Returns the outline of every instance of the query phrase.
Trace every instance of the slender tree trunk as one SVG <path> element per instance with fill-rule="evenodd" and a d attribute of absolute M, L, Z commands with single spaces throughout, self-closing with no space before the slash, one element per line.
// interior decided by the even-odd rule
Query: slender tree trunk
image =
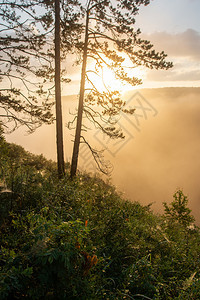
<path fill-rule="evenodd" d="M 85 39 L 84 44 L 83 59 L 81 77 L 80 93 L 79 98 L 79 103 L 77 121 L 75 137 L 73 151 L 71 166 L 71 178 L 72 178 L 76 175 L 78 160 L 80 142 L 81 132 L 82 123 L 83 107 L 84 98 L 85 84 L 86 71 L 87 59 L 88 38 L 88 33 L 89 15 L 89 11 L 88 11 L 86 16 L 86 20 Z"/>
<path fill-rule="evenodd" d="M 57 157 L 58 175 L 60 179 L 65 173 L 64 164 L 63 140 L 63 136 L 62 117 L 61 96 L 61 84 L 60 80 L 61 76 L 60 65 L 60 0 L 55 0 L 55 89 L 56 111 L 56 127 L 57 149 Z"/>

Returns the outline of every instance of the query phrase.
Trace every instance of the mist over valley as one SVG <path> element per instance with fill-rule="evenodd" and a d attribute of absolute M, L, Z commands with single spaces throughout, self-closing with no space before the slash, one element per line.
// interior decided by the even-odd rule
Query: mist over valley
<path fill-rule="evenodd" d="M 100 150 L 105 149 L 104 154 L 104 160 L 109 160 L 113 167 L 113 171 L 110 177 L 111 182 L 127 197 L 133 201 L 138 201 L 145 205 L 152 203 L 152 209 L 156 212 L 163 212 L 163 202 L 171 202 L 174 193 L 179 187 L 189 197 L 189 205 L 198 224 L 200 223 L 200 217 L 198 208 L 200 196 L 199 178 L 200 174 L 200 161 L 199 157 L 200 149 L 200 141 L 199 137 L 200 127 L 200 88 L 161 88 L 159 89 L 143 89 L 130 91 L 124 94 L 123 100 L 128 100 L 129 105 L 136 106 L 135 116 L 130 116 L 126 118 L 122 115 L 119 119 L 119 123 L 124 129 L 124 133 L 127 139 L 120 141 L 110 140 L 98 132 L 98 130 L 91 129 L 86 134 L 87 139 L 94 148 Z M 56 160 L 56 152 L 55 125 L 47 126 L 44 125 L 33 134 L 27 135 L 20 129 L 10 135 L 5 136 L 7 140 L 21 145 L 27 150 L 36 154 L 42 153 L 46 157 L 50 159 Z M 70 162 L 72 150 L 73 131 L 69 131 L 65 125 L 74 118 L 73 113 L 75 112 L 77 103 L 77 95 L 63 97 L 63 114 L 64 136 L 65 160 Z M 91 172 L 97 171 L 93 160 L 89 151 L 81 145 L 79 164 L 79 169 Z"/>

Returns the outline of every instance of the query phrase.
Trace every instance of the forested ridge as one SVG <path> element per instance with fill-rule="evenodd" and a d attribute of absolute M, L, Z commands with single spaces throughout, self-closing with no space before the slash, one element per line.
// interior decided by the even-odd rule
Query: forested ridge
<path fill-rule="evenodd" d="M 27 152 L 20 146 L 7 143 L 2 137 L 0 151 L 0 178 L 1 182 L 0 207 L 0 299 L 200 299 L 199 253 L 200 233 L 187 206 L 188 200 L 181 190 L 175 192 L 170 205 L 164 204 L 165 210 L 164 215 L 155 215 L 151 210 L 151 205 L 143 206 L 137 202 L 131 202 L 122 198 L 116 191 L 115 187 L 105 182 L 99 177 L 79 172 L 76 178 L 70 179 L 70 169 L 68 164 L 65 177 L 60 181 L 57 176 L 56 164 L 44 158 Z"/>

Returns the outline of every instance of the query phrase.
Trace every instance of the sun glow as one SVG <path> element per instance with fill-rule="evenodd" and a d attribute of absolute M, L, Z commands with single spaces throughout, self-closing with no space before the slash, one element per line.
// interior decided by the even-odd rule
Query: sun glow
<path fill-rule="evenodd" d="M 97 73 L 93 71 L 88 71 L 88 73 L 87 73 L 90 83 L 88 81 L 88 88 L 92 86 L 92 85 L 101 92 L 108 90 L 112 91 L 116 90 L 120 92 L 121 93 L 123 93 L 134 88 L 132 85 L 122 81 L 116 78 L 114 72 L 106 66 L 104 66 L 101 72 Z M 137 67 L 135 68 L 126 68 L 125 70 L 130 78 L 131 77 L 135 77 L 142 80 L 142 82 L 145 77 L 146 73 L 144 69 Z M 138 88 L 138 84 L 136 87 Z"/>

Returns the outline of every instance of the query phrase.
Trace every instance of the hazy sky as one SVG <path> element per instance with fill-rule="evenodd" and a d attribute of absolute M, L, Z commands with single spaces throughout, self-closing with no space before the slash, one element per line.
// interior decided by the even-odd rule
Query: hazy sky
<path fill-rule="evenodd" d="M 142 87 L 154 87 L 177 86 L 200 86 L 200 23 L 199 18 L 200 4 L 200 0 L 152 0 L 148 6 L 141 6 L 139 13 L 136 17 L 135 28 L 140 28 L 142 32 L 142 37 L 151 41 L 154 45 L 156 50 L 160 51 L 164 50 L 168 55 L 168 60 L 174 62 L 174 67 L 168 71 L 164 70 L 159 71 L 155 70 L 152 71 L 145 69 L 142 78 L 144 83 Z M 64 94 L 77 93 L 79 92 L 79 84 L 80 74 L 74 72 L 72 76 L 72 84 L 65 86 L 63 90 Z"/>
<path fill-rule="evenodd" d="M 142 30 L 146 33 L 150 33 L 157 31 L 161 32 L 164 31 L 174 34 L 183 32 L 190 28 L 200 32 L 200 23 L 199 18 L 200 4 L 200 0 L 152 0 L 150 5 L 140 8 L 140 12 L 137 18 L 137 22 Z"/>
<path fill-rule="evenodd" d="M 168 86 L 199 86 L 200 80 L 200 23 L 199 18 L 200 4 L 200 0 L 152 0 L 151 4 L 145 7 L 142 7 L 138 16 L 136 24 L 140 27 L 144 35 L 144 37 L 152 41 L 157 50 L 164 50 L 168 55 L 168 59 L 174 63 L 174 68 L 168 71 L 152 71 L 148 72 L 146 77 L 144 80 L 145 86 L 153 87 Z"/>

